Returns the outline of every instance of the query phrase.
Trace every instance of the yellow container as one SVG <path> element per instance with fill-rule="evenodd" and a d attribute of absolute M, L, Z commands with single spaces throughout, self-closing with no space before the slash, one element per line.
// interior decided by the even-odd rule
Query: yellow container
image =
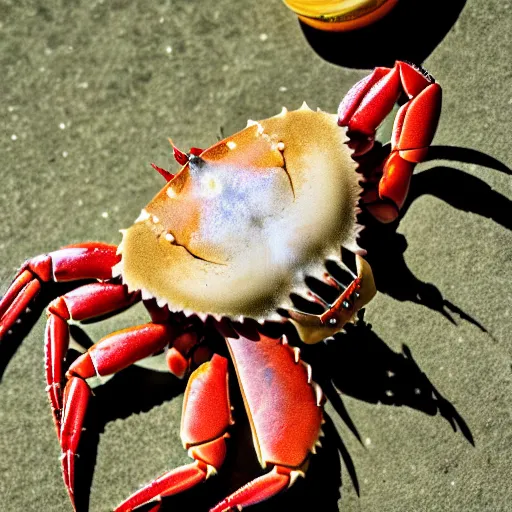
<path fill-rule="evenodd" d="M 370 24 L 376 21 L 387 14 L 398 2 L 398 0 L 308 0 L 283 0 L 288 7 L 297 14 L 300 20 L 309 25 L 321 30 L 330 31 L 348 31 L 358 29 Z"/>

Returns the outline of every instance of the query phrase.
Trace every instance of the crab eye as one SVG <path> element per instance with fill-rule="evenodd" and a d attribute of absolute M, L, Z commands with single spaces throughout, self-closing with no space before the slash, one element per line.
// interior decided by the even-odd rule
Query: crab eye
<path fill-rule="evenodd" d="M 193 173 L 196 172 L 200 172 L 207 164 L 207 162 L 202 158 L 194 154 L 190 154 L 188 158 L 188 164 L 190 169 Z"/>

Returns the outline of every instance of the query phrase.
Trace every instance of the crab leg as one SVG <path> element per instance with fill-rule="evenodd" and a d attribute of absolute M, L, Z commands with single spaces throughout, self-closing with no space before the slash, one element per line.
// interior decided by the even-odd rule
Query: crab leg
<path fill-rule="evenodd" d="M 0 341 L 9 331 L 39 292 L 43 283 L 51 281 L 60 282 L 87 279 L 109 280 L 112 276 L 112 266 L 119 262 L 120 257 L 116 255 L 117 247 L 113 245 L 97 242 L 91 242 L 75 245 L 71 245 L 45 255 L 41 255 L 25 262 L 19 271 L 10 287 L 0 301 Z"/>
<path fill-rule="evenodd" d="M 252 505 L 268 499 L 291 486 L 293 482 L 293 475 L 294 471 L 290 468 L 277 465 L 272 471 L 254 480 L 242 487 L 226 498 L 209 511 L 212 512 L 225 512 L 236 508 L 240 510 L 244 507 Z"/>
<path fill-rule="evenodd" d="M 63 479 L 73 507 L 76 511 L 74 492 L 74 479 L 75 459 L 83 427 L 86 412 L 89 399 L 92 393 L 87 383 L 82 379 L 73 377 L 69 379 L 64 390 L 64 405 L 62 417 L 61 430 L 59 437 L 59 441 L 61 446 L 61 464 Z"/>
<path fill-rule="evenodd" d="M 346 323 L 353 321 L 358 311 L 372 299 L 376 292 L 373 275 L 370 265 L 360 256 L 356 254 L 357 275 L 336 300 L 333 304 L 327 305 L 326 311 L 319 315 L 301 312 L 293 309 L 288 309 L 288 314 L 302 341 L 308 344 L 314 344 L 341 331 Z M 330 276 L 326 276 L 327 284 L 333 284 L 339 288 L 339 284 Z"/>
<path fill-rule="evenodd" d="M 183 380 L 190 366 L 190 355 L 191 351 L 198 343 L 198 334 L 193 330 L 185 330 L 183 333 L 176 337 L 171 348 L 170 347 L 166 354 L 166 360 L 169 370 L 177 377 Z M 197 350 L 193 353 L 196 354 Z"/>
<path fill-rule="evenodd" d="M 52 301 L 47 309 L 48 317 L 45 334 L 45 362 L 47 389 L 57 432 L 61 429 L 60 418 L 62 407 L 62 396 L 61 385 L 63 378 L 63 363 L 69 346 L 69 330 L 68 321 L 72 318 L 77 321 L 90 319 L 124 309 L 139 299 L 139 293 L 129 293 L 124 285 L 111 283 L 98 282 L 82 286 Z"/>
<path fill-rule="evenodd" d="M 66 375 L 67 382 L 62 395 L 61 386 L 63 379 L 63 362 L 68 348 L 70 320 L 87 320 L 126 308 L 139 299 L 139 293 L 129 293 L 124 285 L 108 282 L 97 282 L 80 287 L 54 300 L 47 308 L 48 318 L 45 337 L 45 354 L 47 387 L 53 415 L 62 451 L 62 466 L 63 478 L 71 500 L 74 506 L 74 465 L 87 407 L 92 392 L 85 380 L 95 375 L 110 375 L 163 348 L 172 341 L 179 326 L 171 324 L 168 314 L 160 316 L 165 323 L 152 323 L 116 332 L 104 338 L 94 345 L 71 365 Z M 152 316 L 157 317 L 155 311 Z"/>
<path fill-rule="evenodd" d="M 181 437 L 185 448 L 195 462 L 172 470 L 164 474 L 133 494 L 116 508 L 114 512 L 127 512 L 154 500 L 156 504 L 151 510 L 155 512 L 160 509 L 161 498 L 182 492 L 202 482 L 211 475 L 216 473 L 222 464 L 226 454 L 225 440 L 228 436 L 227 429 L 233 423 L 228 391 L 227 359 L 215 354 L 210 361 L 204 363 L 192 373 L 185 393 L 181 429 Z"/>
<path fill-rule="evenodd" d="M 166 360 L 169 371 L 178 378 L 183 379 L 187 374 L 192 364 L 196 367 L 211 359 L 213 352 L 205 345 L 199 345 L 202 338 L 202 321 L 196 317 L 191 317 L 189 322 L 183 323 L 179 332 L 175 337 L 171 346 L 166 353 Z M 153 323 L 166 323 L 171 319 L 172 315 L 166 307 L 163 308 L 159 307 L 155 299 L 145 300 L 144 304 L 150 315 Z M 172 320 L 176 322 L 178 318 L 175 315 Z"/>
<path fill-rule="evenodd" d="M 368 152 L 372 147 L 376 129 L 390 112 L 402 93 L 406 94 L 409 100 L 400 109 L 396 117 L 393 128 L 391 153 L 383 164 L 383 174 L 378 190 L 379 196 L 378 201 L 367 205 L 367 209 L 378 219 L 383 222 L 389 222 L 395 219 L 406 198 L 412 173 L 416 164 L 424 160 L 438 124 L 441 105 L 441 88 L 431 76 L 405 62 L 397 61 L 393 68 L 376 68 L 373 73 L 356 84 L 349 92 L 340 104 L 338 111 L 338 125 L 347 127 L 349 136 L 353 139 L 351 145 L 355 150 L 355 157 Z"/>
<path fill-rule="evenodd" d="M 72 363 L 66 375 L 68 380 L 65 387 L 62 407 L 63 411 L 61 423 L 60 438 L 62 453 L 62 468 L 64 481 L 71 500 L 74 506 L 74 463 L 81 434 L 88 402 L 91 392 L 85 380 L 96 375 L 101 376 L 106 376 L 117 372 L 144 358 L 153 354 L 172 342 L 176 332 L 176 327 L 170 324 L 159 324 L 149 323 L 139 326 L 130 328 L 115 332 L 107 336 L 94 345 L 84 354 Z"/>

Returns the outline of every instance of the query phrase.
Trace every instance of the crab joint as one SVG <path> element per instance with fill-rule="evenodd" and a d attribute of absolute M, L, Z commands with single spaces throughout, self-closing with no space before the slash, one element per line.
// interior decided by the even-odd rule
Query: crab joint
<path fill-rule="evenodd" d="M 376 292 L 373 274 L 370 266 L 361 256 L 356 256 L 357 270 L 357 276 L 329 308 L 322 315 L 316 315 L 293 310 L 288 310 L 292 322 L 296 328 L 302 341 L 308 344 L 317 343 L 330 336 L 341 331 L 346 323 L 354 321 L 355 316 L 360 309 L 372 299 Z"/>

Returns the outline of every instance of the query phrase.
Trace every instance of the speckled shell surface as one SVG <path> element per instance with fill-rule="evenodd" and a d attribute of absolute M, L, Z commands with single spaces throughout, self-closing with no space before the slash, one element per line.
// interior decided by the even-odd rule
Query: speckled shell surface
<path fill-rule="evenodd" d="M 331 256 L 339 257 L 340 245 L 353 246 L 356 228 L 355 209 L 361 191 L 344 128 L 337 126 L 337 116 L 303 107 L 259 122 L 249 122 L 247 128 L 205 150 L 199 158 L 193 157 L 146 207 L 134 225 L 124 232 L 120 250 L 123 259 L 113 273 L 121 274 L 126 285 L 168 304 L 171 309 L 234 316 L 266 317 L 285 300 L 312 266 Z"/>

